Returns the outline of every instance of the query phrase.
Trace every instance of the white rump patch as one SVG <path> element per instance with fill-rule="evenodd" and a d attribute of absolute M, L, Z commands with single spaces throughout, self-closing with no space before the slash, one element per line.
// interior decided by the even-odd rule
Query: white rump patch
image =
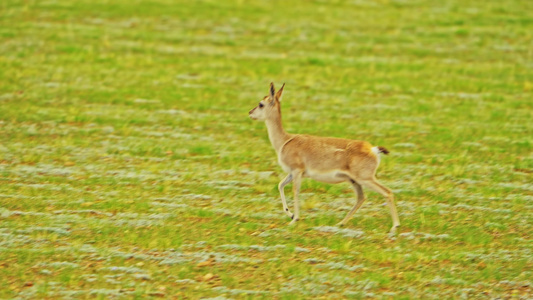
<path fill-rule="evenodd" d="M 376 146 L 374 147 L 371 148 L 371 149 L 375 154 L 379 156 L 380 152 L 379 148 Z"/>
<path fill-rule="evenodd" d="M 371 148 L 372 152 L 376 154 L 378 166 L 379 166 L 380 162 L 380 153 L 381 153 L 378 147 L 376 146 Z"/>

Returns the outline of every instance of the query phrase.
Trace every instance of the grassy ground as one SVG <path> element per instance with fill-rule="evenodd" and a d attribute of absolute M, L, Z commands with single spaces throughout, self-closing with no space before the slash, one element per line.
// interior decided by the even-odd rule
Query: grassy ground
<path fill-rule="evenodd" d="M 2 0 L 0 10 L 0 298 L 218 298 L 280 298 L 522 298 L 533 297 L 533 216 L 532 151 L 533 121 L 533 1 L 425 1 L 421 0 L 369 1 L 115 1 L 28 1 Z M 355 202 L 355 196 L 347 184 L 329 185 L 303 180 L 302 219 L 296 227 L 287 228 L 276 185 L 284 175 L 278 166 L 263 124 L 249 120 L 247 114 L 267 92 L 269 82 L 286 83 L 283 106 L 285 128 L 290 132 L 363 139 L 392 150 L 378 171 L 380 180 L 395 191 L 402 227 L 396 239 L 386 236 L 392 222 L 382 196 L 368 191 L 368 200 L 345 229 L 335 227 Z"/>

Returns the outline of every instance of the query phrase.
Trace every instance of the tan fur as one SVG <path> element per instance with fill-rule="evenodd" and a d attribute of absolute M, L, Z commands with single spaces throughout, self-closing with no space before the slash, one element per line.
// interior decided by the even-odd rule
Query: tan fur
<path fill-rule="evenodd" d="M 390 232 L 395 233 L 396 229 L 400 224 L 396 209 L 392 192 L 376 180 L 375 173 L 379 163 L 379 153 L 389 153 L 384 147 L 373 147 L 370 143 L 363 141 L 337 138 L 290 134 L 285 132 L 282 125 L 280 104 L 284 86 L 276 93 L 272 82 L 269 95 L 264 98 L 257 107 L 251 110 L 249 114 L 252 119 L 266 121 L 269 138 L 278 156 L 278 161 L 282 167 L 288 174 L 285 179 L 280 182 L 279 189 L 285 212 L 293 219 L 291 225 L 299 219 L 299 205 L 298 196 L 302 177 L 308 177 L 319 181 L 331 183 L 350 182 L 358 197 L 356 205 L 338 225 L 344 225 L 365 201 L 364 195 L 361 185 L 371 189 L 381 194 L 387 198 L 393 222 L 393 226 Z M 284 194 L 284 186 L 293 180 L 294 204 L 294 215 L 289 211 Z"/>

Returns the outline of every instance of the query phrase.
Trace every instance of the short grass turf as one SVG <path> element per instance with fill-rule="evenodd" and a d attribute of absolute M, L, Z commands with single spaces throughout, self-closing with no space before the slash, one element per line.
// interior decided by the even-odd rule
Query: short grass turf
<path fill-rule="evenodd" d="M 202 1 L 2 0 L 0 10 L 0 298 L 164 298 L 269 299 L 354 298 L 532 298 L 533 124 L 533 1 L 432 1 L 418 0 L 368 1 Z M 283 212 L 276 185 L 285 175 L 278 166 L 263 123 L 250 121 L 247 114 L 268 91 L 269 82 L 286 83 L 283 105 L 284 123 L 289 132 L 362 139 L 391 150 L 378 169 L 379 180 L 394 191 L 402 225 L 396 238 L 386 235 L 392 223 L 382 196 L 369 191 L 367 201 L 344 229 L 335 226 L 356 202 L 348 184 L 330 185 L 304 180 L 302 191 L 302 220 L 292 228 Z"/>

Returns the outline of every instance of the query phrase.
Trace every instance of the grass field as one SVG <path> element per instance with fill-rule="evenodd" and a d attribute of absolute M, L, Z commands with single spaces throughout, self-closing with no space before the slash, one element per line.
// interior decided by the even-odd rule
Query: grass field
<path fill-rule="evenodd" d="M 533 1 L 416 0 L 296 1 L 203 1 L 3 0 L 0 4 L 0 298 L 37 299 L 77 298 L 298 299 L 331 298 L 511 298 L 533 298 L 533 153 Z M 367 201 L 345 228 L 334 227 L 356 202 L 349 184 L 330 185 L 304 180 L 302 187 L 302 221 L 290 228 L 276 186 L 283 177 L 263 123 L 250 121 L 247 114 L 267 92 L 270 81 L 285 85 L 283 108 L 285 129 L 290 132 L 367 140 L 390 150 L 377 172 L 381 182 L 394 190 L 402 225 L 396 238 L 386 235 L 392 223 L 383 196 L 368 191 Z"/>

